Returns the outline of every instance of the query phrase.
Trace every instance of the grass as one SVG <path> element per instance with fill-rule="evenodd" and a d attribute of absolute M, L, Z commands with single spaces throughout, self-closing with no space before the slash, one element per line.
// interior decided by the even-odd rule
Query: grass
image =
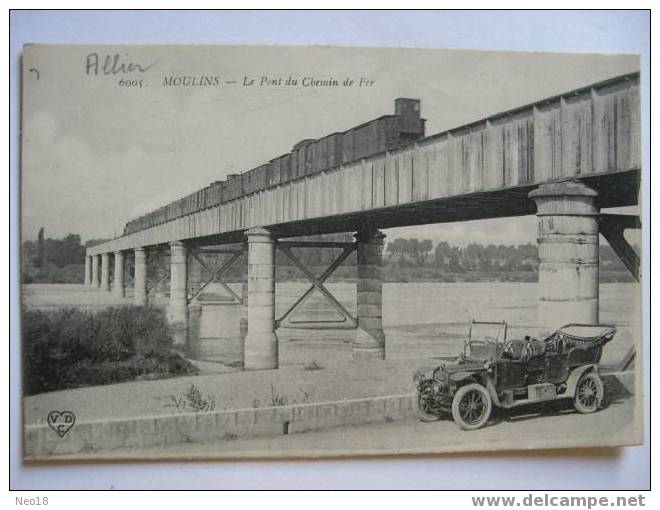
<path fill-rule="evenodd" d="M 252 404 L 252 408 L 269 407 L 282 407 L 292 405 L 307 404 L 311 402 L 312 394 L 306 391 L 302 388 L 299 388 L 298 393 L 292 397 L 282 394 L 271 384 L 270 388 L 271 392 L 269 399 L 263 404 L 258 398 L 253 399 Z"/>

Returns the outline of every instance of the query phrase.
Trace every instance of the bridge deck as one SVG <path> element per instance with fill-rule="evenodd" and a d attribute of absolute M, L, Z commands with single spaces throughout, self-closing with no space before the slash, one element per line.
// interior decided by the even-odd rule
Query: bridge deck
<path fill-rule="evenodd" d="M 378 228 L 533 214 L 535 205 L 526 194 L 539 184 L 565 178 L 578 178 L 598 190 L 601 208 L 636 204 L 641 162 L 639 77 L 636 72 L 497 115 L 462 127 L 428 137 L 415 144 L 245 196 L 236 200 L 89 248 L 88 255 L 161 244 L 177 240 L 192 240 L 200 244 L 241 240 L 245 230 L 258 226 L 267 227 L 280 237 L 355 230 L 366 222 Z"/>

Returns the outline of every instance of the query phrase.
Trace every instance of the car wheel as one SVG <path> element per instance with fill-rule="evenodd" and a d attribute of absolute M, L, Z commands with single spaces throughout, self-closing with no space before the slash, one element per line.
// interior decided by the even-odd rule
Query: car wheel
<path fill-rule="evenodd" d="M 439 416 L 433 413 L 432 406 L 432 398 L 431 383 L 427 384 L 423 384 L 421 388 L 417 389 L 415 403 L 416 401 L 416 413 L 418 418 L 422 421 L 426 422 L 439 420 Z"/>
<path fill-rule="evenodd" d="M 476 383 L 472 383 L 461 387 L 456 393 L 452 402 L 452 415 L 455 423 L 463 430 L 474 430 L 479 428 L 486 424 L 490 416 L 492 409 L 492 400 L 489 393 L 485 387 Z"/>
<path fill-rule="evenodd" d="M 601 406 L 603 402 L 604 388 L 602 381 L 598 375 L 592 371 L 581 376 L 576 386 L 575 392 L 574 405 L 576 410 L 581 413 L 592 413 L 598 410 Z"/>

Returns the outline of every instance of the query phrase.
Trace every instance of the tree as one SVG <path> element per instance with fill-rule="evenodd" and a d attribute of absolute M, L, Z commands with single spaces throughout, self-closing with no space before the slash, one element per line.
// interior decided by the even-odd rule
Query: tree
<path fill-rule="evenodd" d="M 419 245 L 419 250 L 420 254 L 424 261 L 425 261 L 428 256 L 433 249 L 433 242 L 429 239 L 423 239 Z"/>
<path fill-rule="evenodd" d="M 451 246 L 445 241 L 438 243 L 435 249 L 434 254 L 434 266 L 445 269 L 448 267 L 451 254 Z"/>
<path fill-rule="evenodd" d="M 38 236 L 37 252 L 36 259 L 34 263 L 36 267 L 40 268 L 43 267 L 45 259 L 45 254 L 44 233 L 44 229 L 42 226 L 39 231 Z"/>
<path fill-rule="evenodd" d="M 408 243 L 406 239 L 397 238 L 387 244 L 387 251 L 393 255 L 397 255 L 402 256 L 407 254 L 408 250 Z"/>
<path fill-rule="evenodd" d="M 47 263 L 60 267 L 62 267 L 73 264 L 80 264 L 84 263 L 85 249 L 81 244 L 79 235 L 75 234 L 68 234 L 64 239 L 46 239 L 45 243 L 46 259 Z"/>
<path fill-rule="evenodd" d="M 479 244 L 475 243 L 470 243 L 462 252 L 462 256 L 461 265 L 469 270 L 477 270 L 481 269 L 482 265 L 482 258 L 483 246 Z"/>

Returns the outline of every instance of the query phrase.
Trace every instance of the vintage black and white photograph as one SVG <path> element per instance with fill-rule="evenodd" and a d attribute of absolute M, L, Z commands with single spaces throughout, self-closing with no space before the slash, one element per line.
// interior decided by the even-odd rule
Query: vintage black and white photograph
<path fill-rule="evenodd" d="M 642 274 L 640 60 L 638 55 L 314 46 L 142 45 L 30 45 L 23 46 L 21 117 L 21 299 L 24 460 L 33 461 L 132 459 L 190 459 L 327 457 L 638 445 L 642 440 Z"/>

